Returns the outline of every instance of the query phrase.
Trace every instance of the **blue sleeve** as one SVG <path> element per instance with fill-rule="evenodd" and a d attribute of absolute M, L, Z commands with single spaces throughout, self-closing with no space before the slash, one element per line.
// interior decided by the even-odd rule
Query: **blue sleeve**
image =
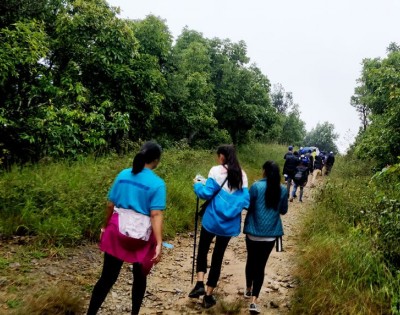
<path fill-rule="evenodd" d="M 150 201 L 150 211 L 153 210 L 165 210 L 166 208 L 166 188 L 165 184 L 158 186 L 155 190 L 153 195 Z"/>
<path fill-rule="evenodd" d="M 108 196 L 108 200 L 116 204 L 118 198 L 117 194 L 118 190 L 118 181 L 121 173 L 119 173 L 115 179 L 109 191 Z"/>
<path fill-rule="evenodd" d="M 280 207 L 279 210 L 280 214 L 284 215 L 285 214 L 287 213 L 288 209 L 288 204 L 287 189 L 284 187 L 282 187 L 281 197 L 281 201 L 279 207 Z"/>
<path fill-rule="evenodd" d="M 257 185 L 255 184 L 254 184 L 250 187 L 249 194 L 249 202 L 248 211 L 253 211 L 254 209 L 258 194 L 258 191 L 255 186 Z"/>
<path fill-rule="evenodd" d="M 218 189 L 215 184 L 216 184 L 215 180 L 211 178 L 208 178 L 204 186 L 202 183 L 195 183 L 194 186 L 194 191 L 197 196 L 202 199 L 207 200 L 211 198 L 214 194 L 217 188 Z"/>
<path fill-rule="evenodd" d="M 244 198 L 244 204 L 243 208 L 248 209 L 250 206 L 250 196 L 248 188 L 243 188 Z"/>

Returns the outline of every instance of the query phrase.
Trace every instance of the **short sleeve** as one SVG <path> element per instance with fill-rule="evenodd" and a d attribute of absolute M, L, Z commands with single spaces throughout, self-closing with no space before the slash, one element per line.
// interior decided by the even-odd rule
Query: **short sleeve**
<path fill-rule="evenodd" d="M 150 202 L 150 211 L 153 210 L 165 210 L 166 208 L 166 188 L 165 184 L 158 186 L 155 190 Z"/>

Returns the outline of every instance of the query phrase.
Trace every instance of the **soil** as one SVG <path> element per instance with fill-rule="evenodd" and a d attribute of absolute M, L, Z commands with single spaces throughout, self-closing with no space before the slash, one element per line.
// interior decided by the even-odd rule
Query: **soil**
<path fill-rule="evenodd" d="M 29 261 L 15 261 L 5 266 L 1 262 L 14 256 L 21 257 L 20 253 L 26 242 L 23 238 L 16 238 L 12 241 L 0 241 L 0 314 L 12 314 L 18 306 L 11 303 L 40 290 L 65 287 L 79 293 L 83 301 L 83 308 L 86 309 L 90 297 L 91 289 L 100 275 L 102 264 L 102 253 L 98 250 L 97 243 L 64 250 L 64 255 L 51 255 L 45 258 L 29 258 Z M 141 315 L 160 314 L 197 314 L 206 313 L 221 314 L 225 312 L 218 305 L 206 311 L 201 308 L 201 299 L 191 299 L 186 296 L 192 288 L 191 280 L 193 249 L 193 237 L 192 233 L 178 235 L 167 242 L 173 245 L 172 249 L 164 248 L 162 261 L 154 267 L 148 278 L 147 290 L 141 310 Z M 260 314 L 287 314 L 290 309 L 292 297 L 297 284 L 293 274 L 296 268 L 296 257 L 299 250 L 297 243 L 302 217 L 307 211 L 311 202 L 310 189 L 305 187 L 303 204 L 296 199 L 289 203 L 289 212 L 282 217 L 284 226 L 283 252 L 273 250 L 266 267 L 266 275 L 259 299 Z M 220 280 L 215 292 L 217 299 L 225 305 L 240 305 L 240 314 L 248 314 L 249 301 L 244 299 L 243 293 L 245 285 L 245 267 L 246 253 L 244 235 L 231 239 L 225 254 Z M 129 264 L 125 264 L 117 282 L 108 295 L 98 315 L 130 314 L 132 277 Z"/>

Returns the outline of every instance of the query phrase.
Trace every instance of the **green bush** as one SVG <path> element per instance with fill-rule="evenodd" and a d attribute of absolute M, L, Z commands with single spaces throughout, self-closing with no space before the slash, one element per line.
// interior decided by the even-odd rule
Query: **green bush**
<path fill-rule="evenodd" d="M 0 174 L 0 210 L 2 214 L 2 219 L 0 223 L 0 233 L 5 236 L 18 235 L 33 235 L 41 243 L 52 245 L 73 245 L 86 239 L 97 240 L 99 229 L 103 221 L 108 191 L 116 175 L 123 169 L 131 166 L 133 153 L 121 156 L 115 155 L 100 158 L 88 157 L 73 162 L 69 161 L 43 163 L 21 169 L 14 168 L 11 172 Z M 159 166 L 155 171 L 166 181 L 167 189 L 167 210 L 165 214 L 165 224 L 164 233 L 166 237 L 172 237 L 176 234 L 193 229 L 194 219 L 196 208 L 196 198 L 193 192 L 193 178 L 199 173 L 207 177 L 210 167 L 216 164 L 216 156 L 215 151 L 205 150 L 193 150 L 188 148 L 187 143 L 175 143 L 174 148 L 165 150 Z M 262 176 L 261 165 L 268 159 L 278 159 L 281 163 L 285 150 L 284 146 L 275 145 L 255 144 L 239 148 L 239 156 L 243 167 L 247 173 L 250 183 Z"/>
<path fill-rule="evenodd" d="M 348 156 L 343 158 L 338 158 L 331 175 L 326 179 L 324 187 L 315 194 L 316 202 L 315 207 L 306 221 L 302 237 L 302 249 L 298 274 L 301 284 L 297 293 L 292 313 L 325 314 L 400 314 L 399 305 L 400 275 L 397 270 L 399 258 L 398 240 L 399 236 L 398 186 L 397 170 L 385 171 L 372 176 L 371 163 L 365 163 Z"/>

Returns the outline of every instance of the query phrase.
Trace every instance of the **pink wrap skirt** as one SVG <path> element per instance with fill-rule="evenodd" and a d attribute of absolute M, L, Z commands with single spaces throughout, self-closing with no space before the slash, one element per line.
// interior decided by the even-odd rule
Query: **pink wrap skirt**
<path fill-rule="evenodd" d="M 142 266 L 142 270 L 145 275 L 149 273 L 154 264 L 151 260 L 154 256 L 157 243 L 153 233 L 151 235 L 148 241 L 139 240 L 128 237 L 119 232 L 118 221 L 118 213 L 113 213 L 106 228 L 105 229 L 102 235 L 99 246 L 101 251 L 105 252 L 125 262 L 132 263 L 140 263 Z"/>

